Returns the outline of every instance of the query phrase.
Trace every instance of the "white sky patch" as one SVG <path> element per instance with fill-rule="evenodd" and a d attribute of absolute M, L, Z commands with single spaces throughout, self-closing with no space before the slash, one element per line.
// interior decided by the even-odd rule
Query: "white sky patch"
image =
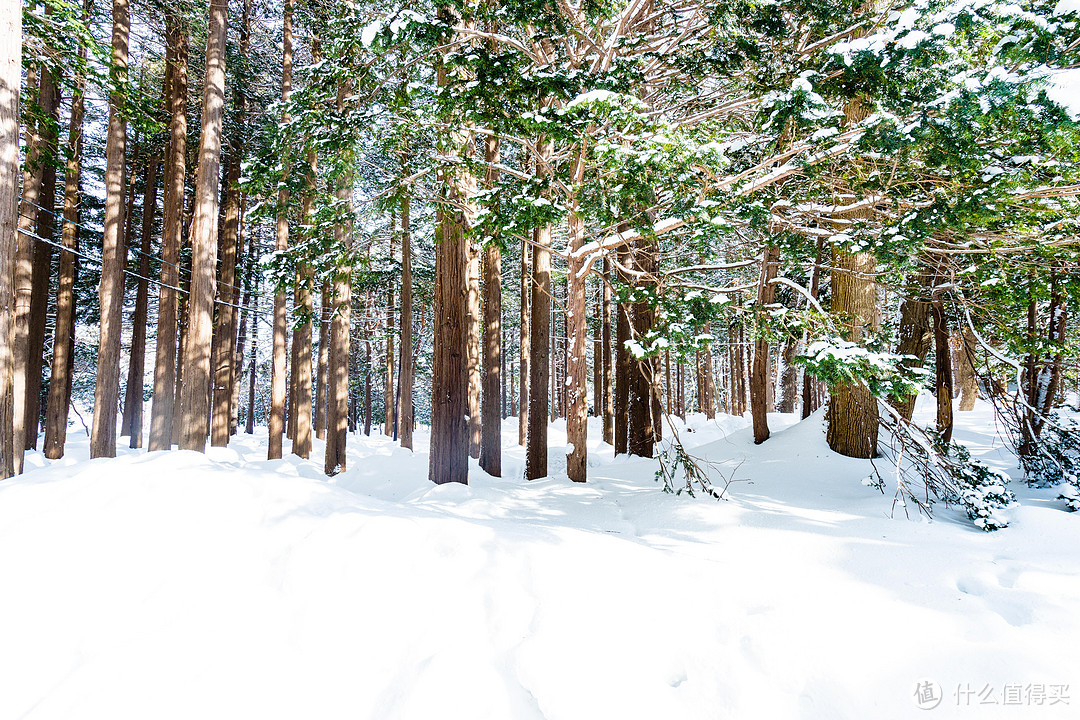
<path fill-rule="evenodd" d="M 1047 90 L 1047 94 L 1051 99 L 1065 107 L 1076 118 L 1080 118 L 1080 67 L 1056 72 L 1052 77 L 1051 83 Z M 1072 1 L 1080 6 L 1080 0 L 1062 0 L 1062 2 Z"/>

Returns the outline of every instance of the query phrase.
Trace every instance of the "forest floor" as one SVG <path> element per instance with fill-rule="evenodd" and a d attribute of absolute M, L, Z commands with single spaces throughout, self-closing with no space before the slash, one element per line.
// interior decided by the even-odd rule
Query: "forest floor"
<path fill-rule="evenodd" d="M 505 422 L 504 479 L 490 478 L 472 463 L 469 486 L 433 486 L 427 480 L 426 430 L 418 431 L 415 454 L 380 436 L 349 435 L 348 471 L 329 481 L 321 474 L 323 445 L 316 441 L 312 460 L 265 461 L 265 433 L 237 436 L 229 449 L 149 454 L 125 450 L 117 459 L 89 461 L 86 437 L 72 427 L 68 457 L 54 463 L 30 453 L 26 475 L 0 483 L 0 718 L 509 718 L 561 720 L 735 718 L 1069 718 L 1080 712 L 1080 515 L 1067 513 L 1056 492 L 1011 484 L 1019 503 L 1004 512 L 1012 526 L 996 533 L 982 533 L 957 509 L 936 505 L 934 519 L 892 511 L 892 494 L 863 485 L 871 464 L 830 454 L 819 414 L 797 424 L 792 416 L 772 415 L 773 439 L 754 447 L 747 418 L 692 416 L 679 435 L 732 479 L 726 500 L 661 493 L 654 461 L 613 459 L 591 423 L 589 483 L 577 486 L 566 480 L 562 424 L 550 427 L 550 479 L 524 483 L 515 420 Z M 974 413 L 958 413 L 956 437 L 986 462 L 1016 475 L 1014 459 L 998 437 L 990 408 L 981 404 Z"/>

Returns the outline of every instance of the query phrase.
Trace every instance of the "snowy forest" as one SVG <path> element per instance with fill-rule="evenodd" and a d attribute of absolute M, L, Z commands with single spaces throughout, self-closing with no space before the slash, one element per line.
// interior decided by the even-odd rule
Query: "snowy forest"
<path fill-rule="evenodd" d="M 0 708 L 0 717 L 133 717 L 168 680 L 85 634 L 99 622 L 163 662 L 174 642 L 193 658 L 152 587 L 186 588 L 203 619 L 179 625 L 246 668 L 230 690 L 185 667 L 197 689 L 177 717 L 428 717 L 449 702 L 452 717 L 887 717 L 940 704 L 974 712 L 986 684 L 996 704 L 1067 713 L 1078 664 L 1080 507 L 1080 4 L 1075 0 L 733 0 L 424 0 L 401 4 L 363 0 L 0 0 L 0 383 L 0 597 L 0 677 L 24 679 Z M 853 687 L 878 603 L 943 640 L 938 658 L 910 638 L 863 687 Z M 97 598 L 43 637 L 12 626 L 49 594 Z M 304 610 L 263 659 L 256 625 L 231 626 L 246 601 L 269 625 L 285 616 L 262 605 L 269 596 Z M 389 649 L 405 634 L 414 640 L 379 669 L 332 642 L 322 603 L 349 617 L 340 642 Z M 847 592 L 839 607 L 794 606 L 801 585 L 753 584 L 771 563 L 811 592 Z M 819 646 L 815 617 L 836 631 L 834 653 L 792 664 L 787 651 Z M 996 637 L 1012 659 L 969 663 L 971 634 Z M 460 632 L 416 617 L 446 601 L 465 614 Z M 237 606 L 216 614 L 193 593 L 221 582 Z M 364 673 L 379 689 L 359 699 L 328 688 Z M 758 607 L 779 621 L 736 647 Z M 146 689 L 89 689 L 124 671 Z M 513 593 L 531 594 L 532 626 L 511 611 Z M 300 689 L 254 689 L 288 669 Z M 967 631 L 923 614 L 928 610 L 973 618 Z M 715 563 L 741 588 L 698 578 Z M 285 579 L 244 583 L 252 563 Z M 388 552 L 362 573 L 347 558 Z M 604 663 L 592 688 L 573 669 Z M 241 532 L 232 522 L 253 512 L 266 517 Z M 576 615 L 572 585 L 593 589 Z M 145 566 L 160 585 L 124 574 Z M 847 557 L 843 581 L 827 558 Z M 979 606 L 943 608 L 954 595 Z"/>

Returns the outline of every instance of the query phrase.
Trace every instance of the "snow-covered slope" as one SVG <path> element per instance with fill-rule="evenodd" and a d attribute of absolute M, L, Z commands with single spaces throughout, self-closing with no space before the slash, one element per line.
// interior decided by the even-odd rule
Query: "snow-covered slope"
<path fill-rule="evenodd" d="M 828 453 L 818 416 L 796 425 L 786 416 L 771 416 L 774 427 L 790 426 L 755 447 L 744 418 L 692 419 L 680 436 L 732 478 L 727 501 L 662 494 L 651 461 L 613 460 L 593 441 L 589 484 L 575 485 L 558 476 L 565 439 L 552 425 L 550 480 L 522 482 L 520 448 L 507 444 L 501 481 L 472 468 L 469 487 L 429 485 L 426 453 L 403 451 L 386 438 L 350 436 L 349 472 L 327 483 L 317 462 L 263 460 L 265 435 L 237 438 L 233 448 L 207 453 L 128 454 L 113 460 L 88 461 L 77 437 L 67 459 L 51 465 L 34 453 L 27 475 L 0 483 L 0 718 L 713 718 L 924 718 L 915 690 L 935 687 L 941 702 L 929 717 L 1075 718 L 1080 699 L 1080 517 L 1065 513 L 1052 492 L 1015 487 L 1022 504 L 1008 511 L 1013 526 L 993 534 L 979 532 L 956 511 L 941 508 L 935 519 L 890 517 L 891 498 L 861 484 L 870 466 Z M 1011 469 L 986 407 L 959 416 L 958 437 L 987 462 Z M 516 437 L 516 422 L 508 420 L 503 437 Z"/>

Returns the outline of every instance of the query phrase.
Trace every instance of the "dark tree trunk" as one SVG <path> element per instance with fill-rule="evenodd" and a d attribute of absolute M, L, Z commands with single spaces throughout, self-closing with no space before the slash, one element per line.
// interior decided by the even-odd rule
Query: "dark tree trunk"
<path fill-rule="evenodd" d="M 764 443 L 770 436 L 767 420 L 767 413 L 770 407 L 768 395 L 769 375 L 768 371 L 770 350 L 768 340 L 760 334 L 755 340 L 752 372 L 750 382 L 750 400 L 755 444 Z M 775 295 L 775 286 L 773 282 L 776 276 L 780 249 L 776 246 L 768 246 L 765 253 L 758 291 L 758 311 L 763 317 L 767 307 L 773 302 Z"/>
<path fill-rule="evenodd" d="M 129 437 L 129 448 L 141 448 L 143 443 L 143 404 L 146 334 L 149 294 L 148 279 L 150 271 L 149 257 L 151 249 L 151 239 L 157 203 L 157 166 L 160 159 L 154 155 L 149 161 L 145 178 L 146 186 L 144 190 L 141 247 L 135 309 L 132 324 L 132 337 L 125 404 L 126 425 L 123 429 Z"/>
<path fill-rule="evenodd" d="M 65 182 L 63 216 L 64 220 L 61 235 L 64 250 L 60 252 L 52 365 L 46 413 L 44 452 L 48 459 L 58 459 L 63 456 L 66 439 L 68 408 L 70 400 L 71 371 L 74 337 L 74 308 L 75 258 L 82 159 L 85 75 L 79 74 L 75 79 L 67 142 L 68 156 L 65 166 Z M 83 18 L 88 20 L 91 0 L 85 0 Z M 84 45 L 80 43 L 79 58 L 85 60 L 87 52 Z"/>
<path fill-rule="evenodd" d="M 400 364 L 400 405 L 398 409 L 400 442 L 403 448 L 413 449 L 413 383 L 414 377 L 412 311 L 412 286 L 410 201 L 407 195 L 402 199 L 401 218 L 402 248 L 402 270 Z"/>
<path fill-rule="evenodd" d="M 936 425 L 943 441 L 948 443 L 951 439 L 953 430 L 953 411 L 952 402 L 953 390 L 952 359 L 949 341 L 949 331 L 943 301 L 939 294 L 935 294 L 932 303 L 933 332 L 935 349 L 935 392 L 937 409 L 936 418 Z"/>
<path fill-rule="evenodd" d="M 328 345 L 331 316 L 331 295 L 329 282 L 324 281 L 321 291 L 320 308 L 319 347 L 314 416 L 313 424 L 316 438 L 325 440 L 327 387 L 328 377 Z"/>
<path fill-rule="evenodd" d="M 926 277 L 913 284 L 916 295 L 904 298 L 900 305 L 899 342 L 896 351 L 898 355 L 911 356 L 911 359 L 904 360 L 903 364 L 910 367 L 922 367 L 933 341 L 933 333 L 931 325 L 931 310 L 930 303 L 920 296 L 922 290 L 926 289 Z M 905 420 L 911 420 L 917 395 L 912 394 L 901 400 L 889 399 L 890 403 Z"/>
<path fill-rule="evenodd" d="M 803 371 L 801 418 L 806 419 L 818 406 L 816 402 L 815 383 L 813 376 Z M 810 295 L 816 301 L 819 293 L 820 270 L 822 255 L 824 247 L 824 238 L 818 241 L 816 256 L 811 273 L 811 280 Z M 808 342 L 808 334 L 804 332 L 803 340 Z"/>
<path fill-rule="evenodd" d="M 614 450 L 616 455 L 627 453 L 627 443 L 628 407 L 630 387 L 630 357 L 626 344 L 631 338 L 630 305 L 621 302 L 616 305 L 616 344 L 615 348 L 613 418 Z M 632 263 L 630 251 L 620 247 L 617 256 L 619 264 L 628 268 Z M 621 235 L 629 230 L 629 226 L 624 224 L 617 228 Z M 617 273 L 622 281 L 626 281 L 625 275 L 621 271 Z"/>
<path fill-rule="evenodd" d="M 530 480 L 545 477 L 547 473 L 547 440 L 550 366 L 551 282 L 550 278 L 551 258 L 550 254 L 551 240 L 550 226 L 543 226 L 533 229 L 531 296 L 529 304 L 530 308 L 528 418 L 525 477 Z M 538 159 L 536 173 L 537 177 L 544 177 L 548 172 L 547 163 L 551 156 L 552 146 L 548 139 L 539 139 L 536 145 Z"/>
<path fill-rule="evenodd" d="M 39 204 L 44 208 L 37 215 L 36 234 L 48 242 L 35 242 L 33 252 L 33 276 L 30 304 L 25 409 L 25 449 L 37 449 L 41 406 L 42 371 L 44 364 L 44 350 L 53 253 L 51 244 L 55 239 L 55 226 L 54 217 L 56 193 L 56 168 L 53 162 L 43 164 Z M 59 103 L 60 99 L 58 80 L 54 73 L 46 71 L 42 74 L 40 101 L 42 110 L 52 122 L 42 129 L 41 138 L 45 156 L 52 159 L 58 156 Z"/>
<path fill-rule="evenodd" d="M 629 392 L 628 397 L 627 454 L 643 457 L 653 457 L 656 429 L 653 410 L 654 365 L 651 359 L 634 358 L 629 360 Z M 640 344 L 654 324 L 653 311 L 646 302 L 634 302 L 632 306 L 632 336 Z M 658 250 L 653 242 L 647 240 L 640 243 L 635 252 L 635 268 L 649 276 L 658 270 Z"/>
<path fill-rule="evenodd" d="M 603 417 L 603 441 L 611 446 L 614 442 L 614 376 L 612 362 L 612 336 L 611 319 L 612 297 L 610 281 L 610 260 L 605 256 L 603 263 L 602 299 L 601 326 L 601 355 L 602 371 L 601 380 L 604 388 L 602 413 Z"/>
<path fill-rule="evenodd" d="M 476 181 L 463 165 L 455 164 L 444 171 L 441 180 L 447 203 L 439 209 L 436 222 L 435 308 L 433 321 L 434 347 L 432 382 L 431 434 L 429 460 L 429 480 L 438 484 L 457 482 L 467 484 L 469 447 L 468 424 L 468 316 L 468 274 L 469 252 L 467 234 L 474 219 L 470 204 L 475 193 Z M 460 123 L 453 123 L 440 143 L 440 153 L 446 158 L 473 156 L 474 139 Z M 440 87 L 446 87 L 449 82 L 445 63 L 439 60 L 436 81 Z M 456 23 L 453 12 L 445 7 L 440 13 L 441 18 L 452 24 Z"/>
<path fill-rule="evenodd" d="M 501 252 L 497 238 L 491 238 L 483 251 L 483 311 L 484 317 L 480 465 L 488 474 L 497 477 L 501 477 L 501 431 L 502 419 L 500 410 L 502 385 L 501 361 L 502 357 L 502 336 L 501 317 L 502 313 Z M 495 188 L 499 178 L 498 170 L 493 166 L 500 162 L 499 139 L 489 135 L 485 138 L 486 188 Z"/>

